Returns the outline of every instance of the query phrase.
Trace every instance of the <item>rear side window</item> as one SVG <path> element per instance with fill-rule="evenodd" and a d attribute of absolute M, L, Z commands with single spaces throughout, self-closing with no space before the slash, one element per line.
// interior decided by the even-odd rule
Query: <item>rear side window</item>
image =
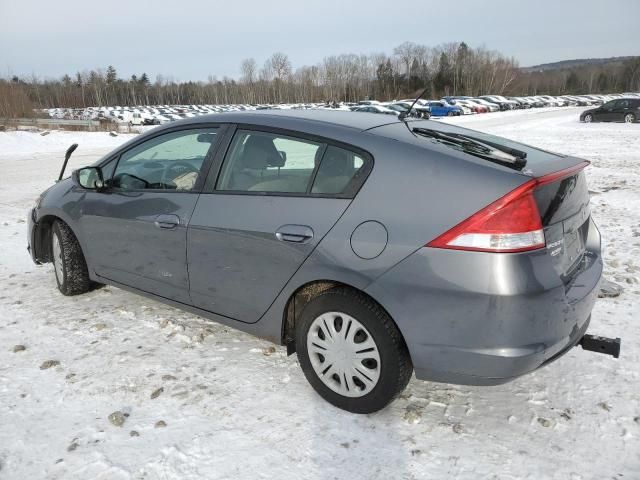
<path fill-rule="evenodd" d="M 322 152 L 322 144 L 285 136 L 263 132 L 247 131 L 241 131 L 236 134 L 224 164 L 216 189 L 229 191 L 301 193 L 307 192 L 319 156 Z"/>
<path fill-rule="evenodd" d="M 340 194 L 344 192 L 354 178 L 363 167 L 365 162 L 362 157 L 348 150 L 333 146 L 328 146 L 323 156 L 314 181 L 311 192 L 319 194 Z"/>

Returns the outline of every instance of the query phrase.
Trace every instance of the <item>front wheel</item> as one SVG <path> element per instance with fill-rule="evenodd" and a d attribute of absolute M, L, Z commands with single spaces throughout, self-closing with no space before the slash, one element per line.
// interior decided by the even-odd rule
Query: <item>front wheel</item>
<path fill-rule="evenodd" d="M 634 114 L 630 113 L 627 113 L 624 117 L 624 122 L 627 123 L 631 123 L 635 122 L 635 118 Z"/>
<path fill-rule="evenodd" d="M 53 265 L 58 288 L 62 294 L 69 296 L 76 295 L 88 292 L 91 288 L 91 284 L 85 259 L 79 243 L 72 230 L 64 223 L 60 221 L 55 221 L 52 227 L 51 236 L 51 249 Z"/>
<path fill-rule="evenodd" d="M 589 114 L 587 114 L 586 116 L 585 114 L 584 121 L 586 123 L 591 123 L 593 120 L 593 115 Z"/>
<path fill-rule="evenodd" d="M 303 310 L 296 332 L 296 349 L 303 372 L 314 389 L 326 400 L 335 406 L 353 413 L 367 414 L 377 411 L 385 407 L 403 391 L 410 379 L 413 370 L 407 347 L 399 330 L 387 313 L 376 303 L 367 296 L 347 288 L 335 288 L 323 292 L 308 303 Z"/>

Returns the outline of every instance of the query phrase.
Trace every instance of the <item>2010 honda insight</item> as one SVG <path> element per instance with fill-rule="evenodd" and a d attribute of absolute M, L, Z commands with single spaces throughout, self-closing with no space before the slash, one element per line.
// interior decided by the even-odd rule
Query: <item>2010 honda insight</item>
<path fill-rule="evenodd" d="M 414 370 L 418 379 L 473 385 L 501 384 L 548 363 L 578 343 L 587 330 L 602 270 L 599 233 L 590 215 L 588 191 L 583 170 L 587 162 L 474 131 L 432 121 L 388 118 L 373 114 L 321 111 L 283 111 L 219 114 L 189 119 L 149 131 L 43 192 L 29 216 L 29 248 L 35 263 L 53 262 L 58 286 L 63 295 L 89 292 L 93 282 L 121 287 L 287 346 L 289 353 L 296 352 L 306 378 L 322 397 L 339 407 L 360 414 L 380 410 L 405 388 Z"/>

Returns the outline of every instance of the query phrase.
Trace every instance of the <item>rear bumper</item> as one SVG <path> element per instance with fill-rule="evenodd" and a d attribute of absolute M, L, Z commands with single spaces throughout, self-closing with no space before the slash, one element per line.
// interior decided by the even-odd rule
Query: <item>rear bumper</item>
<path fill-rule="evenodd" d="M 590 321 L 589 316 L 579 328 L 575 328 L 570 334 L 548 348 L 542 344 L 521 347 L 467 350 L 444 348 L 445 359 L 451 360 L 453 358 L 456 363 L 464 362 L 475 367 L 470 370 L 460 371 L 435 370 L 429 366 L 425 368 L 415 367 L 416 377 L 422 380 L 468 385 L 482 385 L 487 386 L 504 384 L 522 375 L 529 373 L 554 361 L 576 346 L 587 331 Z"/>
<path fill-rule="evenodd" d="M 591 220 L 585 265 L 566 286 L 557 274 L 545 249 L 521 254 L 496 254 L 427 248 L 422 248 L 382 276 L 366 290 L 389 311 L 403 334 L 410 352 L 417 378 L 425 380 L 474 385 L 491 385 L 500 384 L 532 371 L 556 359 L 576 344 L 587 330 L 602 271 L 599 233 Z"/>

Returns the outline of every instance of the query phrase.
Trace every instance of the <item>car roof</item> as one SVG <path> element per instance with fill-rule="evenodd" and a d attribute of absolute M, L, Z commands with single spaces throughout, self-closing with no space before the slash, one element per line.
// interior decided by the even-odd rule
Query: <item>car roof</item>
<path fill-rule="evenodd" d="M 190 118 L 187 123 L 193 124 L 204 123 L 241 123 L 271 127 L 280 127 L 283 120 L 287 120 L 288 127 L 294 123 L 298 123 L 302 130 L 311 127 L 329 126 L 351 130 L 363 131 L 400 121 L 389 116 L 371 113 L 336 110 L 322 110 L 277 110 L 243 111 L 226 112 L 203 115 L 196 118 Z M 377 108 L 381 105 L 369 105 Z"/>

